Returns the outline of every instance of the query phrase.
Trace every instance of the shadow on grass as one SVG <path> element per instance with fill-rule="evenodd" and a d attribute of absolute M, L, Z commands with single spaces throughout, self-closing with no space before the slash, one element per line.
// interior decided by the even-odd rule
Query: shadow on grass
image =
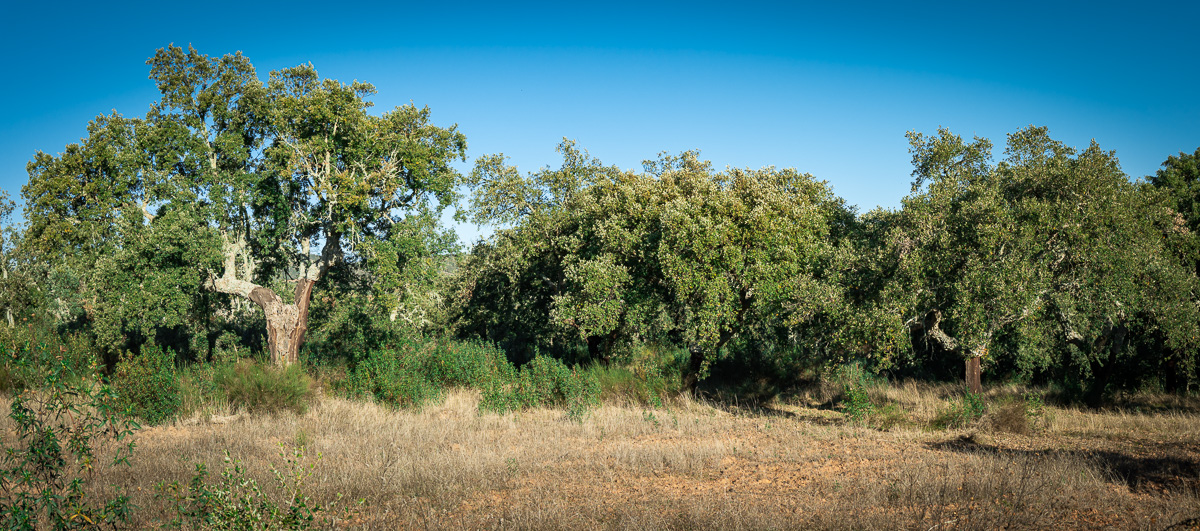
<path fill-rule="evenodd" d="M 1148 453 L 1159 455 L 1139 456 L 1113 450 L 1060 450 L 1056 449 L 1030 450 L 1003 448 L 996 445 L 978 442 L 972 434 L 941 442 L 927 443 L 928 449 L 1009 457 L 1072 457 L 1081 459 L 1096 466 L 1098 470 L 1107 471 L 1110 481 L 1124 483 L 1133 493 L 1160 494 L 1169 491 L 1182 491 L 1200 495 L 1200 463 L 1195 459 L 1170 454 L 1179 452 L 1178 444 L 1158 443 L 1156 448 L 1148 448 Z"/>

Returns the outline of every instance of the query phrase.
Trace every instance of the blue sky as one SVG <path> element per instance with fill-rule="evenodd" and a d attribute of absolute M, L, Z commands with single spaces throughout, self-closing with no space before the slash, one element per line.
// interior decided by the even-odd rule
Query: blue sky
<path fill-rule="evenodd" d="M 1092 139 L 1118 155 L 1126 172 L 1135 177 L 1153 173 L 1167 156 L 1200 147 L 1199 40 L 1194 37 L 1200 3 L 907 3 L 678 3 L 562 2 L 513 5 L 465 2 L 442 7 L 434 3 L 294 2 L 275 6 L 250 2 L 71 4 L 5 2 L 0 8 L 0 172 L 0 187 L 15 195 L 28 178 L 24 166 L 38 149 L 55 154 L 84 135 L 88 120 L 115 109 L 126 116 L 142 115 L 157 96 L 144 61 L 167 43 L 191 44 L 207 55 L 245 52 L 264 78 L 269 71 L 311 61 L 323 77 L 375 83 L 377 110 L 411 102 L 430 106 L 437 125 L 457 124 L 468 138 L 470 158 L 502 151 L 524 171 L 559 163 L 553 147 L 566 136 L 606 163 L 632 169 L 661 151 L 697 150 L 719 167 L 793 167 L 829 181 L 837 193 L 864 211 L 876 206 L 897 207 L 911 181 L 905 131 L 933 132 L 941 125 L 965 136 L 982 135 L 1002 147 L 1004 135 L 1030 124 L 1049 126 L 1052 137 L 1082 148 Z M 466 241 L 480 233 L 472 226 L 459 229 Z"/>

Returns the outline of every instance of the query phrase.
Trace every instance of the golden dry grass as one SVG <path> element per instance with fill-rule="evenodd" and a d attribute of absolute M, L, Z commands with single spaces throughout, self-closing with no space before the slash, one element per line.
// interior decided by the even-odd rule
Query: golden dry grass
<path fill-rule="evenodd" d="M 627 405 L 603 405 L 579 423 L 557 410 L 536 410 L 502 415 L 478 413 L 476 393 L 454 390 L 443 402 L 418 411 L 397 411 L 371 404 L 326 397 L 303 416 L 213 416 L 140 431 L 132 469 L 103 470 L 91 483 L 98 494 L 113 484 L 132 494 L 137 527 L 157 526 L 171 518 L 168 504 L 153 497 L 155 483 L 190 480 L 196 462 L 206 464 L 215 477 L 223 469 L 226 450 L 270 493 L 270 467 L 283 465 L 278 453 L 303 445 L 315 467 L 308 493 L 321 503 L 335 500 L 338 494 L 367 503 L 339 527 L 376 529 L 443 528 L 592 529 L 924 529 L 1083 528 L 1159 529 L 1200 516 L 1200 422 L 1195 415 L 1086 411 L 1051 408 L 1051 422 L 1027 435 L 990 430 L 984 422 L 965 430 L 932 431 L 924 427 L 954 392 L 946 387 L 901 383 L 872 390 L 874 398 L 895 403 L 907 420 L 886 431 L 845 422 L 837 411 L 815 408 L 800 399 L 750 410 L 684 400 L 655 411 Z M 994 389 L 994 399 L 1020 390 Z"/>

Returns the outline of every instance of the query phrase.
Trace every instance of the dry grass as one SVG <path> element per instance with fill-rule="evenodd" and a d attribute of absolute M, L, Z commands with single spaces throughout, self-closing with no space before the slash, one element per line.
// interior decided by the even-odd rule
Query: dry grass
<path fill-rule="evenodd" d="M 844 422 L 836 411 L 814 408 L 801 399 L 751 411 L 684 400 L 654 411 L 630 405 L 600 407 L 578 423 L 559 410 L 536 410 L 504 415 L 478 413 L 476 393 L 452 391 L 442 403 L 417 411 L 396 411 L 369 404 L 327 397 L 304 415 L 209 417 L 140 431 L 133 469 L 104 470 L 92 481 L 94 490 L 113 483 L 132 494 L 139 528 L 161 524 L 171 517 L 168 505 L 152 496 L 156 482 L 188 481 L 196 463 L 204 462 L 215 475 L 224 467 L 224 452 L 241 461 L 262 486 L 272 484 L 270 465 L 280 466 L 279 450 L 303 445 L 316 464 L 308 493 L 320 502 L 336 500 L 338 494 L 367 503 L 345 527 L 364 528 L 876 529 L 1088 528 L 1159 529 L 1200 515 L 1200 420 L 1189 414 L 1101 413 L 1052 408 L 1052 422 L 1029 435 L 989 429 L 983 422 L 968 430 L 930 431 L 925 427 L 954 394 L 954 388 L 908 383 L 872 389 L 873 400 L 890 403 L 908 419 L 886 431 Z M 1021 389 L 992 389 L 992 399 L 1022 393 Z"/>

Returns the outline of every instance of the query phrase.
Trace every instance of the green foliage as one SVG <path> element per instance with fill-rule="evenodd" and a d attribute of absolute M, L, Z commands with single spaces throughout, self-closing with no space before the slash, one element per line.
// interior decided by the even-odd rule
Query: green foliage
<path fill-rule="evenodd" d="M 1155 175 L 1148 178 L 1149 183 L 1167 193 L 1173 210 L 1181 215 L 1182 219 L 1193 234 L 1200 233 L 1200 147 L 1192 154 L 1181 152 L 1176 156 L 1169 156 Z"/>
<path fill-rule="evenodd" d="M 339 516 L 343 516 L 345 511 L 339 507 L 340 499 L 324 504 L 316 503 L 308 491 L 307 483 L 321 457 L 319 453 L 314 463 L 306 463 L 305 449 L 300 445 L 289 456 L 281 443 L 279 457 L 285 461 L 282 471 L 272 464 L 271 469 L 282 504 L 263 490 L 253 478 L 248 477 L 242 464 L 225 453 L 225 467 L 216 483 L 209 483 L 207 468 L 202 464 L 196 464 L 196 473 L 186 486 L 177 482 L 169 484 L 161 483 L 156 486 L 156 497 L 173 501 L 176 516 L 171 523 L 171 527 L 219 530 L 294 530 L 333 526 Z"/>
<path fill-rule="evenodd" d="M 791 169 L 729 170 L 719 173 L 693 151 L 648 162 L 643 175 L 605 167 L 566 140 L 559 148 L 565 158 L 561 169 L 540 171 L 523 178 L 497 158 L 482 158 L 471 178 L 476 191 L 473 202 L 477 219 L 516 222 L 513 228 L 500 231 L 492 241 L 478 245 L 463 266 L 454 314 L 461 334 L 491 339 L 522 358 L 537 350 L 561 357 L 572 344 L 586 343 L 591 356 L 607 361 L 643 341 L 669 342 L 691 352 L 684 376 L 689 390 L 707 373 L 711 361 L 730 340 L 756 328 L 798 327 L 827 312 L 840 301 L 831 225 L 847 211 L 824 183 Z"/>
<path fill-rule="evenodd" d="M 369 353 L 364 359 L 359 360 L 348 376 L 346 384 L 349 391 L 354 395 L 372 398 L 376 401 L 394 407 L 418 407 L 433 399 L 441 396 L 441 389 L 423 375 L 420 369 L 423 361 L 416 356 L 416 352 L 411 350 L 382 350 Z"/>
<path fill-rule="evenodd" d="M 150 343 L 143 346 L 137 357 L 127 352 L 118 363 L 111 378 L 112 385 L 118 396 L 120 405 L 133 416 L 152 425 L 162 423 L 175 417 L 179 411 L 182 404 L 179 381 L 175 369 L 175 354 L 168 349 Z"/>
<path fill-rule="evenodd" d="M 329 281 L 373 301 L 370 311 L 409 320 L 419 328 L 436 326 L 442 296 L 428 287 L 439 278 L 438 258 L 458 251 L 456 239 L 437 224 L 443 208 L 455 202 L 461 176 L 451 164 L 465 159 L 466 139 L 456 128 L 432 125 L 429 109 L 408 105 L 379 114 L 368 112 L 375 89 L 370 84 L 322 79 L 310 64 L 271 72 L 265 82 L 241 53 L 214 58 L 173 45 L 158 50 L 147 62 L 160 97 L 143 116 L 102 115 L 89 123 L 87 137 L 53 155 L 39 151 L 28 165 L 29 183 L 22 188 L 28 224 L 20 243 L 25 263 L 11 260 L 7 221 L 13 203 L 0 195 L 0 293 L 0 318 L 22 309 L 37 287 L 58 324 L 76 323 L 95 335 L 97 345 L 110 355 L 152 341 L 175 347 L 187 360 L 201 357 L 185 348 L 206 343 L 213 324 L 245 328 L 256 320 L 250 303 L 272 310 L 294 302 L 298 311 L 261 313 L 287 322 L 271 324 L 293 328 L 307 311 L 311 284 L 335 269 Z M 288 280 L 302 289 L 300 300 L 284 302 L 274 288 Z M 294 359 L 296 345 L 268 343 L 273 356 Z M 35 264 L 38 282 L 26 282 L 27 264 Z"/>
<path fill-rule="evenodd" d="M 565 407 L 570 418 L 581 419 L 591 407 L 598 403 L 601 391 L 599 382 L 591 372 L 570 368 L 554 358 L 539 355 L 524 366 L 516 377 L 508 380 L 493 380 L 483 389 L 479 407 L 483 410 L 502 412 L 537 407 Z"/>
<path fill-rule="evenodd" d="M 871 401 L 868 390 L 875 385 L 871 375 L 866 371 L 861 363 L 852 363 L 839 366 L 833 371 L 832 379 L 841 389 L 841 406 L 844 416 L 856 422 L 863 422 L 875 412 L 875 406 Z"/>
<path fill-rule="evenodd" d="M 231 331 L 226 330 L 219 335 L 213 343 L 211 363 L 221 365 L 235 363 L 244 358 L 249 357 L 251 351 L 241 345 L 239 337 Z"/>
<path fill-rule="evenodd" d="M 0 392 L 7 392 L 38 388 L 43 385 L 44 373 L 42 367 L 48 365 L 65 364 L 70 378 L 75 379 L 95 374 L 97 359 L 94 353 L 94 348 L 86 335 L 72 332 L 60 333 L 43 320 L 31 320 L 23 317 L 21 325 L 10 328 L 0 325 L 0 347 L 4 353 L 0 358 Z"/>
<path fill-rule="evenodd" d="M 149 223 L 144 222 L 142 211 L 131 209 L 117 221 L 118 240 L 122 242 L 121 247 L 98 257 L 94 265 L 83 273 L 94 282 L 103 281 L 103 287 L 93 294 L 88 313 L 99 348 L 112 351 L 137 348 L 142 342 L 154 342 L 172 335 L 182 336 L 169 345 L 186 357 L 198 358 L 208 353 L 189 352 L 191 345 L 186 336 L 204 334 L 203 322 L 208 309 L 203 286 L 208 277 L 207 271 L 216 268 L 220 262 L 218 235 L 187 209 L 164 209 Z"/>
<path fill-rule="evenodd" d="M 1022 412 L 1025 418 L 1029 430 L 1034 431 L 1042 431 L 1048 428 L 1052 420 L 1050 412 L 1045 405 L 1042 395 L 1030 392 L 1022 395 L 1022 399 L 1018 402 L 1022 405 Z"/>
<path fill-rule="evenodd" d="M 100 465 L 100 452 L 115 448 L 110 466 L 127 465 L 135 445 L 130 436 L 138 426 L 122 416 L 114 391 L 101 382 L 89 378 L 93 371 L 77 374 L 68 360 L 37 347 L 35 352 L 12 352 L 0 344 L 0 352 L 32 385 L 22 390 L 13 397 L 9 416 L 15 424 L 13 438 L 5 437 L 0 452 L 0 525 L 8 529 L 65 529 L 115 526 L 127 521 L 132 507 L 127 496 L 115 493 L 108 499 L 91 499 L 84 488 Z"/>
<path fill-rule="evenodd" d="M 598 363 L 592 365 L 587 370 L 591 378 L 595 379 L 600 387 L 601 398 L 605 401 L 629 402 L 646 406 L 661 407 L 668 398 L 679 393 L 687 352 L 680 349 L 672 349 L 657 345 L 642 344 L 634 348 L 628 356 L 606 366 Z"/>
<path fill-rule="evenodd" d="M 392 349 L 371 352 L 356 363 L 347 376 L 346 386 L 351 395 L 367 397 L 394 407 L 419 407 L 442 396 L 445 389 L 453 387 L 474 388 L 482 393 L 479 409 L 500 412 L 536 407 L 566 407 L 571 417 L 580 417 L 598 401 L 600 393 L 599 381 L 592 373 L 569 368 L 559 360 L 539 355 L 518 370 L 505 357 L 502 351 L 479 343 L 449 341 L 444 339 L 410 338 L 397 342 Z"/>
<path fill-rule="evenodd" d="M 932 427 L 939 429 L 949 429 L 965 427 L 981 419 L 988 410 L 988 406 L 982 394 L 973 393 L 966 389 L 963 394 L 948 403 L 946 408 L 939 413 L 931 422 Z"/>
<path fill-rule="evenodd" d="M 214 412 L 226 409 L 229 403 L 225 390 L 217 383 L 218 368 L 227 365 L 232 365 L 234 361 L 223 364 L 196 363 L 187 365 L 177 371 L 179 386 L 180 407 L 179 412 L 180 418 L 187 418 L 197 413 L 201 414 L 205 418 Z"/>
<path fill-rule="evenodd" d="M 525 408 L 553 406 L 566 407 L 569 415 L 573 418 L 579 418 L 592 406 L 598 403 L 600 391 L 598 382 L 588 373 L 569 368 L 556 359 L 544 356 L 538 356 L 532 361 L 521 368 L 519 381 L 513 393 L 515 403 Z M 486 409 L 499 409 L 495 394 L 488 394 L 480 406 Z"/>
<path fill-rule="evenodd" d="M 306 412 L 312 396 L 312 381 L 300 364 L 293 364 L 283 368 L 253 360 L 241 360 L 236 363 L 218 368 L 214 381 L 224 390 L 230 406 L 254 413 L 274 413 L 289 411 L 299 414 Z"/>
<path fill-rule="evenodd" d="M 0 188 L 0 324 L 6 324 L 11 328 L 16 326 L 18 320 L 28 316 L 34 311 L 41 296 L 41 290 L 35 281 L 34 274 L 44 266 L 31 260 L 21 247 L 22 236 L 18 226 L 12 224 L 12 215 L 15 209 L 15 202 L 10 199 L 7 191 Z"/>
<path fill-rule="evenodd" d="M 900 356 L 909 345 L 917 352 L 944 351 L 960 358 L 982 358 L 985 367 L 1000 361 L 1025 373 L 1056 370 L 1060 379 L 1075 373 L 1087 380 L 1089 400 L 1094 402 L 1115 385 L 1115 369 L 1133 362 L 1129 346 L 1139 339 L 1159 335 L 1158 363 L 1175 365 L 1186 374 L 1194 374 L 1200 350 L 1200 311 L 1195 303 L 1197 277 L 1172 236 L 1178 231 L 1173 213 L 1156 197 L 1131 183 L 1114 155 L 1093 144 L 1079 151 L 1050 138 L 1045 128 L 1031 127 L 1009 135 L 1003 161 L 992 164 L 990 141 L 978 138 L 968 142 L 944 129 L 934 137 L 910 132 L 914 169 L 913 194 L 904 199 L 902 211 L 873 213 L 865 227 L 862 269 L 884 273 L 876 295 L 862 298 L 862 304 L 882 318 L 875 323 L 890 331 L 892 348 L 878 349 L 879 357 Z"/>
<path fill-rule="evenodd" d="M 476 343 L 416 337 L 396 341 L 391 349 L 371 351 L 362 359 L 358 361 L 347 376 L 347 388 L 353 395 L 370 397 L 380 402 L 396 407 L 420 407 L 429 401 L 440 397 L 445 388 L 454 387 L 486 388 L 497 381 L 511 381 L 516 377 L 516 371 L 499 350 Z"/>

